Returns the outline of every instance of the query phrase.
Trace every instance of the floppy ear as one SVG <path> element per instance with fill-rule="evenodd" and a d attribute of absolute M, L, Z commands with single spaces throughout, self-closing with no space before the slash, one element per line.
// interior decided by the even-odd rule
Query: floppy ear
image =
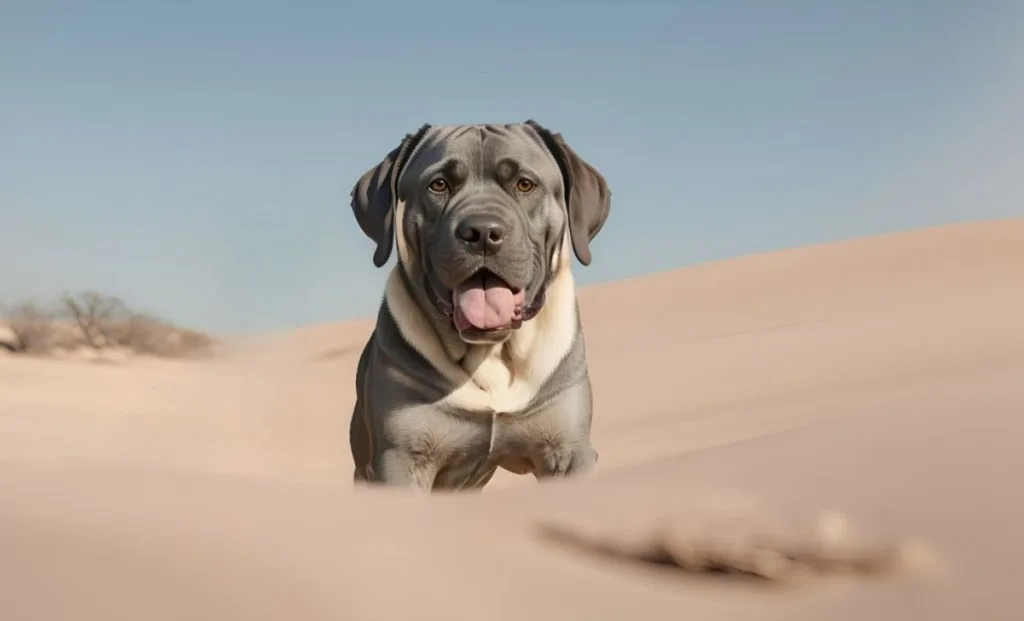
<path fill-rule="evenodd" d="M 364 234 L 377 244 L 372 260 L 377 268 L 383 266 L 390 257 L 394 241 L 394 216 L 398 195 L 397 182 L 409 156 L 431 126 L 425 123 L 416 133 L 406 135 L 398 147 L 392 150 L 381 163 L 365 172 L 360 178 L 351 191 L 351 206 L 356 219 Z"/>
<path fill-rule="evenodd" d="M 568 145 L 560 134 L 554 134 L 532 119 L 525 122 L 536 131 L 556 161 L 562 173 L 571 239 L 576 257 L 584 265 L 591 264 L 591 254 L 589 244 L 602 228 L 610 212 L 611 193 L 603 176 L 593 167 L 575 153 Z"/>

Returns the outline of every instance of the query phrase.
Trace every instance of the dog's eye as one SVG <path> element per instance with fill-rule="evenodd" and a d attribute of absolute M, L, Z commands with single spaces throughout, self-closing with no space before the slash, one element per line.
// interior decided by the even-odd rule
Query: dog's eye
<path fill-rule="evenodd" d="M 443 179 L 439 178 L 432 181 L 428 186 L 431 191 L 435 193 L 445 193 L 448 189 L 448 183 Z"/>
<path fill-rule="evenodd" d="M 521 178 L 516 182 L 516 187 L 517 191 L 525 194 L 530 192 L 537 186 L 534 182 L 529 179 L 525 178 Z"/>

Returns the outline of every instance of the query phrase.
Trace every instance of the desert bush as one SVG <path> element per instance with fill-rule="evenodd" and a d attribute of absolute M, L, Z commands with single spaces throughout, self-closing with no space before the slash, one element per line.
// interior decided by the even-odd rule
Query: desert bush
<path fill-rule="evenodd" d="M 109 348 L 123 348 L 138 354 L 172 358 L 193 356 L 205 353 L 215 341 L 207 335 L 180 327 L 151 315 L 134 311 L 118 298 L 93 291 L 61 295 L 56 310 L 50 310 L 31 302 L 26 302 L 4 309 L 9 327 L 16 340 L 9 348 L 16 352 L 40 354 L 51 353 L 59 348 L 68 349 L 87 347 L 98 351 Z"/>
<path fill-rule="evenodd" d="M 73 295 L 65 293 L 61 297 L 64 318 L 72 322 L 76 327 L 83 344 L 96 349 L 100 349 L 116 344 L 115 333 L 121 325 L 130 319 L 131 314 L 126 305 L 116 297 L 103 295 L 93 291 L 88 291 Z"/>
<path fill-rule="evenodd" d="M 132 313 L 124 318 L 108 325 L 106 334 L 112 344 L 128 348 L 138 353 L 163 357 L 185 357 L 205 353 L 213 343 L 213 339 L 202 333 L 178 327 L 172 324 L 149 315 L 141 313 Z"/>
<path fill-rule="evenodd" d="M 14 336 L 15 342 L 9 345 L 12 350 L 19 353 L 45 353 L 57 345 L 60 340 L 60 331 L 56 323 L 55 313 L 40 306 L 33 302 L 23 302 L 3 309 L 3 313 L 7 319 L 7 325 L 10 331 Z"/>

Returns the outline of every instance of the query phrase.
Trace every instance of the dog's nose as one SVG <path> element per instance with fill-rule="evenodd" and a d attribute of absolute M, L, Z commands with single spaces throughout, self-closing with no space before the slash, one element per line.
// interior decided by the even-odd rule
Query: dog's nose
<path fill-rule="evenodd" d="M 457 227 L 457 235 L 472 251 L 482 253 L 492 253 L 498 250 L 506 234 L 506 225 L 498 217 L 487 214 L 475 214 L 464 219 Z"/>

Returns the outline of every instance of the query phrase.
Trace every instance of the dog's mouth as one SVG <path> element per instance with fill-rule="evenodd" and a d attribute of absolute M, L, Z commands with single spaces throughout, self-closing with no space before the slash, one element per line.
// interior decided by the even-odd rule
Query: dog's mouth
<path fill-rule="evenodd" d="M 452 292 L 451 299 L 452 318 L 456 329 L 462 332 L 499 332 L 520 327 L 524 319 L 524 290 L 514 288 L 501 278 L 487 269 L 481 269 L 455 287 Z"/>
<path fill-rule="evenodd" d="M 445 294 L 440 292 L 448 289 L 430 277 L 428 272 L 424 274 L 424 285 L 431 295 L 438 311 L 449 319 L 452 328 L 458 331 L 463 338 L 493 340 L 521 327 L 523 323 L 535 317 L 543 307 L 545 301 L 546 283 L 534 294 L 530 303 L 526 303 L 524 290 L 510 285 L 501 277 L 486 268 L 481 268 Z"/>

